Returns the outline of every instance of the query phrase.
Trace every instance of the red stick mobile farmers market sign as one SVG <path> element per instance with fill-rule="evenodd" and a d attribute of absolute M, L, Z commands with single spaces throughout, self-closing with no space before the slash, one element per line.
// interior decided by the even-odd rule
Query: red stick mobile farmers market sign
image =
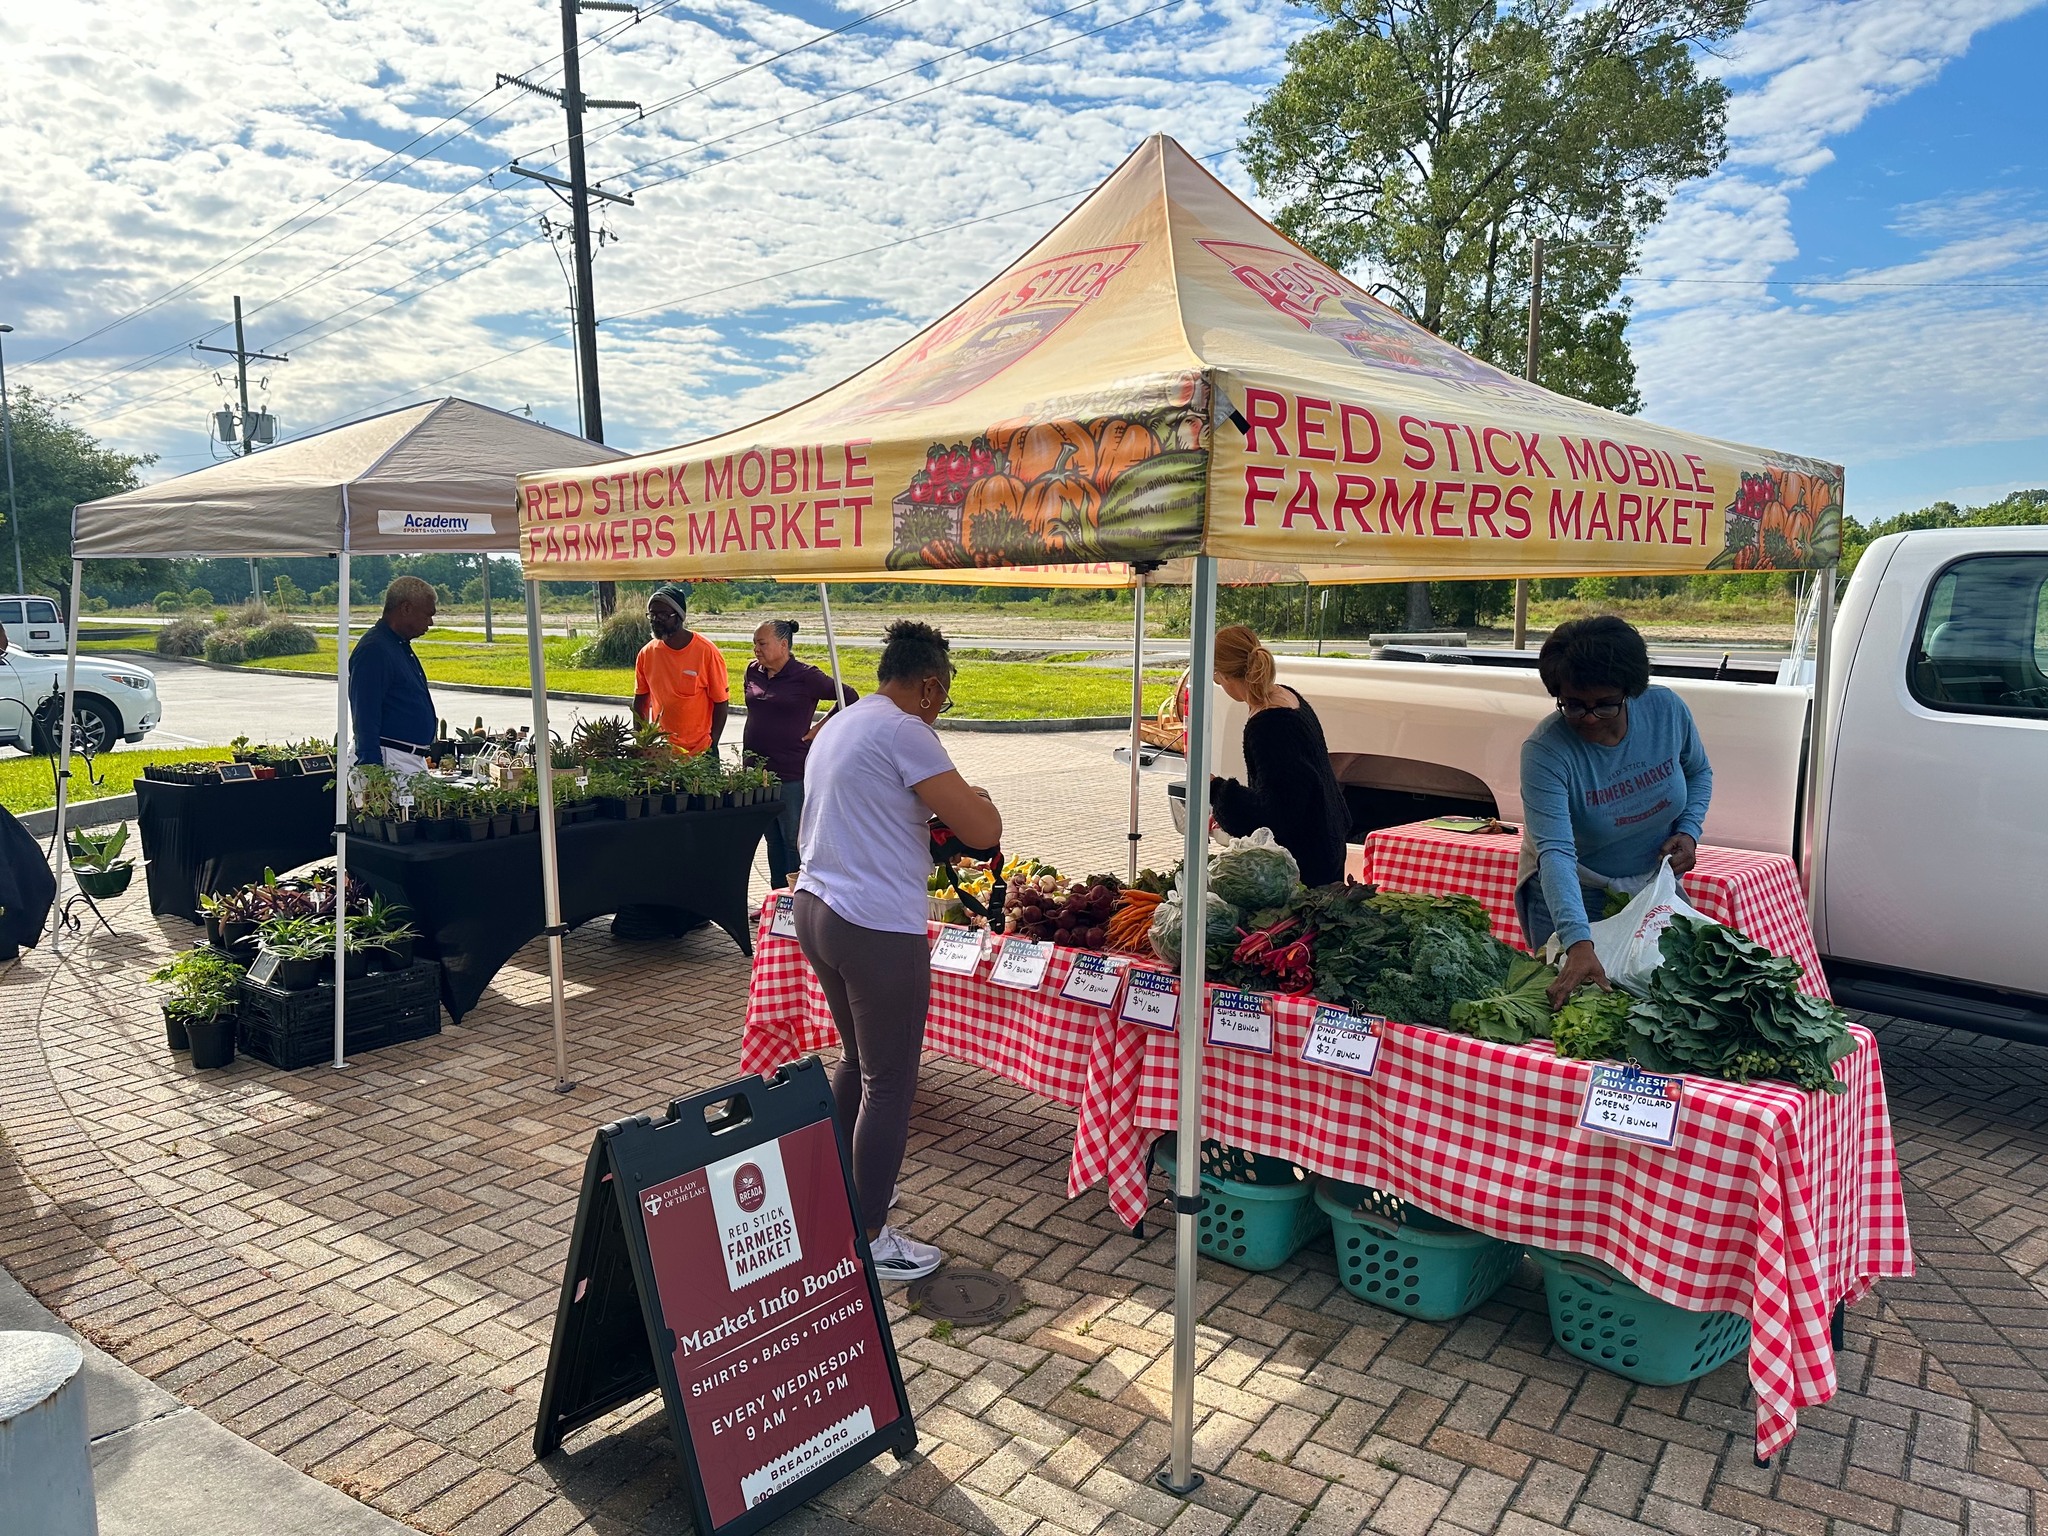
<path fill-rule="evenodd" d="M 1805 569 L 1839 557 L 1843 474 L 1833 465 L 1700 439 L 1562 401 L 1532 412 L 1504 402 L 1486 417 L 1446 410 L 1418 396 L 1411 407 L 1344 399 L 1337 392 L 1189 373 L 1062 404 L 1061 414 L 970 425 L 921 447 L 900 439 L 732 446 L 734 439 L 520 481 L 521 554 L 531 579 L 846 573 L 1052 566 L 1101 579 L 1120 562 L 1209 554 L 1274 567 L 1347 566 L 1391 577 L 1423 572 L 1490 574 Z"/>

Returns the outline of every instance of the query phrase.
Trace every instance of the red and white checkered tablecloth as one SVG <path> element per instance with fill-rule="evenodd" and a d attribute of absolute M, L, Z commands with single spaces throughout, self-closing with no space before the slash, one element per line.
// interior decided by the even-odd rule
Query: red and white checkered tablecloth
<path fill-rule="evenodd" d="M 1084 1103 L 1093 1038 L 1108 1011 L 1059 998 L 1075 951 L 1056 949 L 1042 987 L 1032 994 L 993 985 L 986 978 L 992 959 L 986 955 L 973 978 L 934 971 L 924 1048 L 985 1069 L 1051 1101 L 1074 1107 Z M 772 896 L 761 913 L 741 1049 L 742 1070 L 763 1075 L 816 1051 L 837 1048 L 838 1039 L 824 996 L 796 940 L 771 934 Z"/>
<path fill-rule="evenodd" d="M 1737 1310 L 1750 1317 L 1759 1454 L 1771 1455 L 1792 1437 L 1798 1408 L 1826 1401 L 1836 1389 L 1828 1326 L 1834 1305 L 1858 1300 L 1878 1278 L 1912 1274 L 1913 1261 L 1877 1046 L 1859 1026 L 1859 1048 L 1837 1066 L 1844 1095 L 1809 1094 L 1777 1082 L 1738 1085 L 1685 1077 L 1677 1145 L 1663 1150 L 1576 1129 L 1591 1064 L 1556 1059 L 1546 1043 L 1514 1048 L 1424 1028 L 1388 1025 L 1376 1075 L 1368 1081 L 1300 1061 L 1314 1002 L 1273 997 L 1274 1053 L 1204 1048 L 1203 1135 L 1394 1193 L 1463 1225 L 1512 1241 L 1601 1258 L 1657 1297 L 1694 1310 Z M 1043 988 L 1032 994 L 992 986 L 986 960 L 973 978 L 935 974 L 925 1047 L 991 1071 L 1078 1112 L 1068 1193 L 1105 1183 L 1112 1210 L 1134 1226 L 1148 1209 L 1147 1147 L 1175 1123 L 1175 1037 L 1118 1022 L 1112 1010 L 1058 998 L 1072 955 L 1057 950 Z M 760 1073 L 837 1042 L 827 1007 L 796 942 L 769 932 L 772 907 L 763 907 L 742 1050 L 743 1068 Z"/>
<path fill-rule="evenodd" d="M 1513 900 L 1521 837 L 1514 834 L 1463 834 L 1419 822 L 1373 831 L 1365 842 L 1362 878 L 1385 889 L 1443 894 L 1466 893 L 1482 901 L 1503 941 L 1526 948 Z M 1801 989 L 1820 998 L 1831 997 L 1808 921 L 1797 865 L 1788 857 L 1700 845 L 1696 868 L 1681 879 L 1687 897 L 1700 912 L 1787 958 L 1797 960 L 1805 971 Z"/>
<path fill-rule="evenodd" d="M 1837 1388 L 1829 1328 L 1834 1305 L 1858 1300 L 1877 1279 L 1913 1273 L 1912 1253 L 1877 1044 L 1859 1025 L 1857 1049 L 1837 1066 L 1845 1094 L 1808 1093 L 1778 1081 L 1739 1085 L 1685 1076 L 1676 1145 L 1667 1150 L 1577 1129 L 1592 1064 L 1555 1058 L 1547 1042 L 1515 1048 L 1425 1028 L 1388 1024 L 1375 1076 L 1370 1081 L 1300 1061 L 1315 1003 L 1273 997 L 1273 1054 L 1204 1047 L 1202 1136 L 1402 1196 L 1441 1216 L 1508 1241 L 1597 1257 L 1655 1296 L 1691 1310 L 1737 1310 L 1752 1320 L 1750 1375 L 1757 1394 L 1757 1454 L 1770 1456 L 1793 1436 L 1798 1408 L 1827 1401 Z M 1083 1109 L 1069 1191 L 1105 1178 L 1117 1213 L 1131 1221 L 1146 1207 L 1146 1146 L 1176 1122 L 1176 1042 L 1173 1036 L 1113 1023 L 1099 1036 L 1095 1077 L 1110 1102 Z M 1091 1124 L 1104 1134 L 1084 1147 Z"/>

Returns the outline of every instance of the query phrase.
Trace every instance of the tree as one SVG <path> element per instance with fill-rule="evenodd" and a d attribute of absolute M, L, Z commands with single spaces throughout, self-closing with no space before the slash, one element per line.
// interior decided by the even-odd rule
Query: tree
<path fill-rule="evenodd" d="M 125 455 L 104 450 L 95 438 L 61 418 L 56 402 L 24 385 L 14 391 L 11 406 L 12 447 L 25 576 L 30 591 L 61 595 L 68 602 L 71 514 L 76 505 L 137 487 L 139 469 L 155 462 L 155 455 Z M 104 561 L 101 571 L 111 581 L 137 582 L 155 573 L 155 585 L 170 571 L 168 562 Z M 13 529 L 0 530 L 0 553 L 11 558 Z"/>
<path fill-rule="evenodd" d="M 1638 240 L 1661 216 L 1672 188 L 1714 170 L 1725 154 L 1726 89 L 1697 71 L 1695 54 L 1741 26 L 1750 0 L 1331 0 L 1304 0 L 1329 22 L 1289 47 L 1287 74 L 1250 117 L 1241 149 L 1262 193 L 1280 202 L 1279 225 L 1328 264 L 1357 272 L 1369 290 L 1447 341 L 1519 375 L 1524 361 L 1531 243 L 1539 235 L 1547 241 L 1541 382 L 1609 409 L 1639 407 L 1620 288 Z"/>

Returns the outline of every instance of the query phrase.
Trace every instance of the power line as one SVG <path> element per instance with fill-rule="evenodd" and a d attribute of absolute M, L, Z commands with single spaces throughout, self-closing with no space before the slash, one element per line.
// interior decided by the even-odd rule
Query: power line
<path fill-rule="evenodd" d="M 461 118 L 505 87 L 495 84 L 469 102 L 383 157 L 348 181 L 324 194 L 306 209 L 302 209 L 246 242 L 212 264 L 134 309 L 21 365 L 32 366 L 46 362 L 150 312 L 189 291 L 211 276 L 218 275 L 239 263 L 238 259 L 260 246 L 266 251 L 274 249 L 309 229 L 378 186 L 396 178 L 407 166 L 401 165 L 387 177 L 377 178 L 360 192 L 309 220 L 307 216 L 350 188 L 375 177 L 375 173 L 403 155 L 409 164 L 414 164 L 492 119 L 487 116 L 468 128 L 449 135 L 429 148 L 408 156 L 407 151 Z M 679 0 L 661 0 L 661 3 L 600 31 L 587 40 L 585 48 L 594 48 L 629 27 L 676 4 Z M 223 322 L 172 348 L 144 360 L 145 364 L 204 340 L 226 326 Z M 525 73 L 541 72 L 543 78 L 560 71 L 562 63 L 558 57 L 551 66 L 543 62 Z M 459 196 L 486 178 L 478 178 L 452 196 Z M 115 373 L 130 371 L 124 368 Z"/>
<path fill-rule="evenodd" d="M 2048 289 L 2048 282 L 2015 281 L 2011 282 L 1984 282 L 1900 281 L 1848 279 L 1748 279 L 1672 278 L 1637 273 L 1625 275 L 1625 281 L 1640 283 L 1759 287 L 1922 289 Z"/>

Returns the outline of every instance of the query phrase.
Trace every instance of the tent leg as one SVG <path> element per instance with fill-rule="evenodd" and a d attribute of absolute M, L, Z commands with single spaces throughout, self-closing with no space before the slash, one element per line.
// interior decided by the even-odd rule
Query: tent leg
<path fill-rule="evenodd" d="M 1200 1210 L 1202 1049 L 1205 1018 L 1207 853 L 1210 806 L 1208 767 L 1213 721 L 1212 704 L 1218 573 L 1214 556 L 1197 556 L 1192 598 L 1190 703 L 1187 744 L 1187 823 L 1182 884 L 1184 900 L 1180 999 L 1177 1026 L 1178 1068 L 1174 1207 L 1176 1242 L 1170 1461 L 1158 1480 L 1167 1491 L 1185 1497 L 1204 1481 L 1192 1466 L 1196 1356 L 1197 1217 Z"/>
<path fill-rule="evenodd" d="M 1142 744 L 1141 728 L 1144 716 L 1143 693 L 1143 659 L 1145 638 L 1146 576 L 1140 572 L 1134 592 L 1134 625 L 1131 704 L 1128 848 L 1128 882 L 1136 883 L 1139 865 L 1141 775 L 1140 756 Z"/>
<path fill-rule="evenodd" d="M 818 586 L 829 657 L 831 674 L 835 689 L 833 709 L 841 707 L 844 699 L 840 660 L 829 599 L 829 586 L 821 581 Z"/>
<path fill-rule="evenodd" d="M 1818 905 L 1825 830 L 1820 793 L 1828 752 L 1827 696 L 1831 678 L 1836 576 L 1837 568 L 1831 565 L 1816 573 L 1817 587 L 1814 610 L 1814 680 L 1806 756 L 1801 845 L 1802 875 L 1810 915 Z"/>
<path fill-rule="evenodd" d="M 545 935 L 548 943 L 553 1047 L 557 1077 L 555 1092 L 567 1093 L 576 1086 L 569 1078 L 566 1057 L 564 928 L 561 918 L 558 841 L 553 792 L 553 756 L 546 687 L 544 646 L 538 582 L 524 582 L 533 723 L 534 757 L 541 847 Z"/>
<path fill-rule="evenodd" d="M 69 770 L 73 731 L 73 716 L 82 595 L 82 561 L 73 560 L 65 665 L 56 788 L 55 826 L 58 851 L 56 858 L 57 888 L 51 905 L 52 954 L 62 953 L 63 876 L 70 863 L 67 821 Z M 31 740 L 32 745 L 34 700 L 26 700 L 31 714 Z"/>
<path fill-rule="evenodd" d="M 350 738 L 348 678 L 351 643 L 351 567 L 346 486 L 342 490 L 343 512 L 342 548 L 338 555 L 336 788 L 334 845 L 336 862 L 335 891 L 335 998 L 332 1066 L 337 1069 L 345 1067 L 346 922 L 347 858 L 346 840 L 349 809 L 349 778 L 356 758 Z"/>

